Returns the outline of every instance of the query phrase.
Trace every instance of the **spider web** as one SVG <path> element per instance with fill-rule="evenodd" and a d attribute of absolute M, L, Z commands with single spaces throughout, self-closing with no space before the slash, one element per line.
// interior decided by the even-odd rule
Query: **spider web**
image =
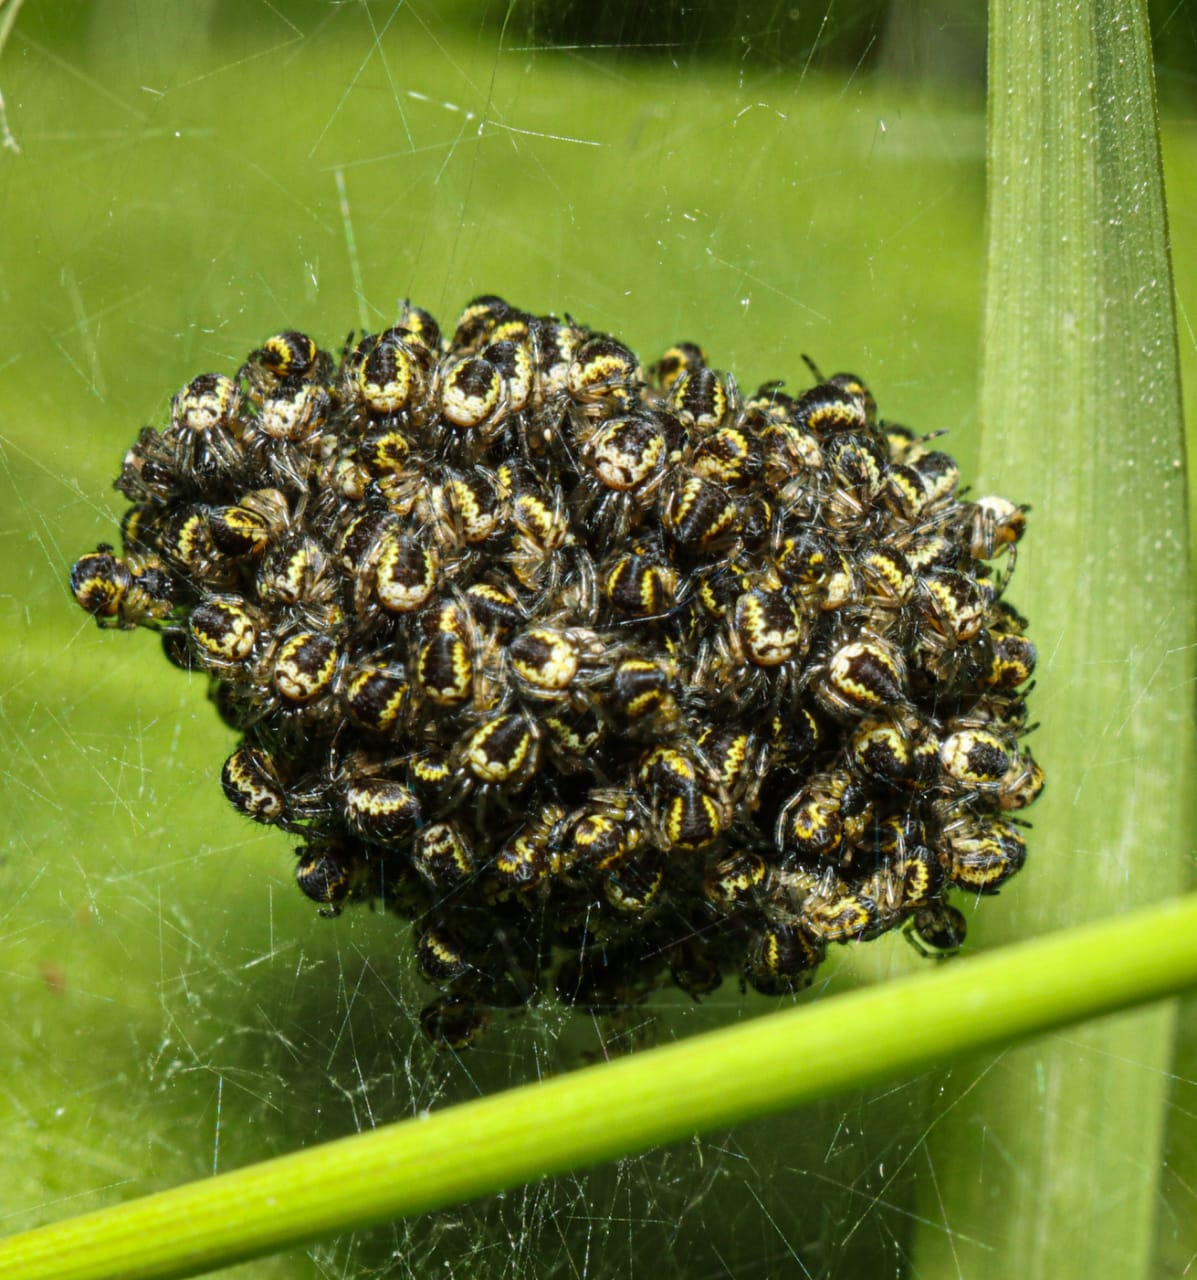
<path fill-rule="evenodd" d="M 966 476 L 973 472 L 984 187 L 983 31 L 943 10 L 941 22 L 906 7 L 667 7 L 538 5 L 113 2 L 26 7 L 1 54 L 1 151 L 0 492 L 4 492 L 0 788 L 6 813 L 0 946 L 5 973 L 0 1123 L 5 1149 L 25 1153 L 0 1171 L 0 1230 L 32 1225 L 765 1011 L 773 1003 L 726 986 L 702 1005 L 664 996 L 614 1026 L 542 1004 L 504 1022 L 473 1051 L 437 1054 L 420 1039 L 416 1016 L 429 995 L 412 972 L 407 926 L 362 909 L 321 921 L 293 887 L 287 838 L 253 828 L 227 809 L 216 779 L 233 740 L 207 704 L 202 682 L 165 667 L 151 635 L 97 634 L 62 588 L 72 559 L 115 533 L 123 505 L 110 482 L 142 422 L 163 423 L 174 389 L 207 368 L 231 373 L 267 334 L 296 326 L 335 350 L 350 329 L 384 326 L 408 296 L 449 324 L 471 296 L 494 291 L 533 311 L 555 310 L 619 335 L 648 360 L 678 339 L 697 340 L 746 387 L 779 376 L 803 386 L 800 353 L 865 374 L 886 415 L 927 431 L 947 427 Z M 915 1228 L 982 1248 L 941 1211 L 930 1136 L 999 1058 L 229 1270 L 250 1277 L 680 1277 L 911 1275 Z M 805 1000 L 886 978 L 916 963 L 892 937 L 836 955 Z M 1197 251 L 1192 129 L 1169 153 L 1178 280 Z M 1191 1186 L 1165 1213 L 1193 1212 Z M 1187 360 L 1196 346 L 1181 297 Z"/>

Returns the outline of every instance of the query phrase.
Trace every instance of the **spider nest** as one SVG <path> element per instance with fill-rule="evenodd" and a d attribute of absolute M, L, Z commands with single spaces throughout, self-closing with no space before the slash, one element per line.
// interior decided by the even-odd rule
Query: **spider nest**
<path fill-rule="evenodd" d="M 246 816 L 297 838 L 297 883 L 326 916 L 365 900 L 413 920 L 417 966 L 440 993 L 421 1018 L 430 1039 L 450 1048 L 472 1043 L 498 1009 L 521 1007 L 547 993 L 592 1011 L 628 1007 L 669 982 L 700 998 L 729 976 L 772 995 L 808 985 L 829 944 L 870 939 L 899 926 L 922 951 L 939 955 L 960 946 L 966 925 L 952 895 L 993 894 L 1025 862 L 1019 814 L 1040 792 L 1044 776 L 1023 743 L 1035 650 L 1006 594 L 1026 509 L 999 497 L 962 498 L 956 462 L 926 437 L 881 419 L 866 384 L 850 373 L 823 377 L 797 397 L 771 382 L 747 397 L 694 343 L 679 343 L 648 369 L 616 338 L 486 297 L 470 302 L 447 341 L 428 312 L 406 305 L 395 326 L 330 355 L 297 331 L 274 335 L 233 376 L 205 373 L 177 392 L 165 429 L 144 428 L 126 456 L 116 486 L 129 499 L 120 554 L 105 544 L 72 566 L 75 599 L 105 627 L 158 629 L 171 662 L 209 673 L 212 702 L 242 739 L 221 772 L 225 795 Z"/>

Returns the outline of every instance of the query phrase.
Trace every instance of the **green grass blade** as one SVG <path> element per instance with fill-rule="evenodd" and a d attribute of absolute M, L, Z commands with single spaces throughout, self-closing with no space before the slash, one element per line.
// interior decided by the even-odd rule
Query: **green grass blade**
<path fill-rule="evenodd" d="M 1052 0 L 995 0 L 990 13 L 989 254 L 982 382 L 982 470 L 993 490 L 1032 503 L 1032 530 L 1019 565 L 1016 600 L 1031 618 L 1041 656 L 1035 746 L 1050 778 L 1050 791 L 1036 811 L 1032 869 L 1010 894 L 1008 911 L 986 913 L 986 938 L 1025 934 L 1119 910 L 1175 892 L 1184 883 L 1192 830 L 1186 792 L 1192 778 L 1193 598 L 1187 550 L 1184 449 L 1172 283 L 1145 7 L 1102 0 L 1079 6 Z M 1164 1005 L 1136 1017 L 955 1073 L 945 1090 L 948 1107 L 929 1144 L 924 1212 L 943 1230 L 922 1232 L 914 1255 L 919 1275 L 1054 1277 L 1149 1274 L 1175 1020 L 1174 1008 Z M 1093 977 L 1083 966 L 1073 978 L 1081 986 Z"/>
<path fill-rule="evenodd" d="M 9 1280 L 144 1280 L 188 1275 L 331 1233 L 436 1209 L 544 1176 L 649 1149 L 657 1145 L 914 1072 L 964 1051 L 988 1048 L 1177 992 L 1197 982 L 1197 895 L 1149 911 L 1067 932 L 893 983 L 775 1015 L 421 1117 L 0 1241 L 0 1272 Z M 1070 975 L 1084 969 L 1091 983 L 1079 986 Z"/>
<path fill-rule="evenodd" d="M 1160 1174 L 1153 1276 L 1183 1276 L 1191 1273 L 1197 1252 L 1197 1000 L 1190 998 L 1181 1003 L 1175 1062 L 1173 1066 L 1171 1104 L 1167 1119 L 1166 1140 Z"/>

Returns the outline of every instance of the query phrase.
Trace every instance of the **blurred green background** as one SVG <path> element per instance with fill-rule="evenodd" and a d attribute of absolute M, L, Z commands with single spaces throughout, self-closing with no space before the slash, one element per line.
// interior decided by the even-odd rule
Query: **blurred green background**
<path fill-rule="evenodd" d="M 111 488 L 123 452 L 143 423 L 163 423 L 173 390 L 201 370 L 232 371 L 267 334 L 302 327 L 336 349 L 350 328 L 385 325 L 408 296 L 450 324 L 469 297 L 488 291 L 619 334 L 649 360 L 678 338 L 696 339 L 745 386 L 778 376 L 804 386 L 801 354 L 866 376 L 885 415 L 924 430 L 951 429 L 948 445 L 974 474 L 984 215 L 984 28 L 973 4 L 666 4 L 203 2 L 25 2 L 0 59 L 0 85 L 16 150 L 0 149 L 0 620 L 2 878 L 0 1025 L 0 1231 L 18 1229 L 570 1066 L 603 1052 L 598 1028 L 537 1008 L 464 1057 L 430 1055 L 413 1025 L 424 996 L 409 971 L 405 930 L 364 910 L 323 922 L 292 886 L 287 839 L 240 821 L 221 797 L 217 772 L 233 741 L 206 704 L 203 686 L 160 662 L 153 636 L 98 633 L 65 590 L 70 561 L 115 533 L 124 502 Z M 899 1274 L 933 1173 L 923 1148 L 943 1082 L 932 1078 L 426 1219 L 235 1269 L 240 1276 L 633 1275 Z M 1187 9 L 1153 5 L 1189 417 L 1197 378 L 1197 30 Z M 810 998 L 911 967 L 906 947 L 891 938 L 840 954 Z M 768 1008 L 726 987 L 702 1009 L 679 1002 L 644 1033 L 670 1037 Z M 970 943 L 983 947 L 999 901 L 974 918 Z M 1044 652 L 1040 715 L 1056 677 Z M 1033 866 L 1008 894 L 1034 894 Z"/>

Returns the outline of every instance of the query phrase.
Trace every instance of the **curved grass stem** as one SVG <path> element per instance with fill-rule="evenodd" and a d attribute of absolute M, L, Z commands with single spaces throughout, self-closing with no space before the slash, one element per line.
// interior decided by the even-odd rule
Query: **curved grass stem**
<path fill-rule="evenodd" d="M 133 1280 L 186 1276 L 328 1235 L 438 1208 L 874 1084 L 918 1072 L 961 1053 L 1000 1046 L 1176 993 L 1197 984 L 1197 894 L 1142 912 L 1008 948 L 910 978 L 788 1011 L 361 1134 L 0 1241 L 0 1273 L 8 1280 Z"/>

